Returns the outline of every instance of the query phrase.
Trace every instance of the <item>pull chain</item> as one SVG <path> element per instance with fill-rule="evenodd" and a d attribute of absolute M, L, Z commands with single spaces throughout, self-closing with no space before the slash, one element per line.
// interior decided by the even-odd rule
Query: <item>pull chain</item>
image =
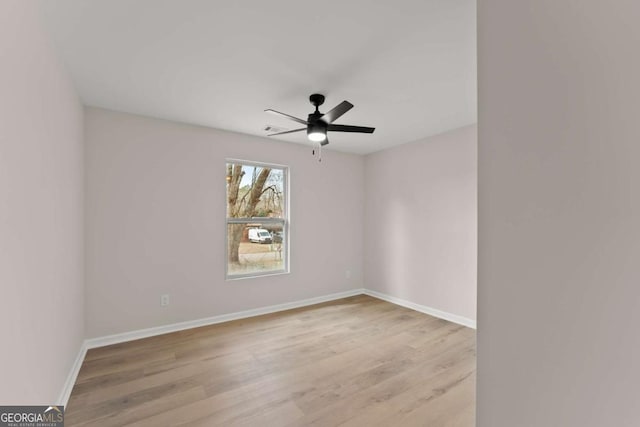
<path fill-rule="evenodd" d="M 316 148 L 315 146 L 312 150 L 312 155 L 315 156 L 317 150 L 318 156 L 318 162 L 322 162 L 322 145 L 319 141 Z"/>

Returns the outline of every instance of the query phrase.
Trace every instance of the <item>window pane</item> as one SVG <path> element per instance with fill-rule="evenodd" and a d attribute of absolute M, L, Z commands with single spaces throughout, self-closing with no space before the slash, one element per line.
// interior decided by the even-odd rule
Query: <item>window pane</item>
<path fill-rule="evenodd" d="M 247 218 L 260 217 L 285 218 L 285 174 L 283 169 L 270 167 L 236 163 L 227 163 L 227 218 Z"/>
<path fill-rule="evenodd" d="M 253 223 L 249 224 L 228 224 L 228 275 L 238 275 L 284 271 L 286 267 L 286 241 L 283 224 L 265 223 L 266 224 Z"/>

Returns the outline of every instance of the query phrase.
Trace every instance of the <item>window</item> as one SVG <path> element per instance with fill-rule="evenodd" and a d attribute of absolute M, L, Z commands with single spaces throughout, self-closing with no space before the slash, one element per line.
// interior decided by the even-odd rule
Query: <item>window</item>
<path fill-rule="evenodd" d="M 226 165 L 227 211 L 226 219 L 227 235 L 227 260 L 226 277 L 230 279 L 288 272 L 288 182 L 288 168 L 281 166 L 234 160 L 228 160 Z"/>

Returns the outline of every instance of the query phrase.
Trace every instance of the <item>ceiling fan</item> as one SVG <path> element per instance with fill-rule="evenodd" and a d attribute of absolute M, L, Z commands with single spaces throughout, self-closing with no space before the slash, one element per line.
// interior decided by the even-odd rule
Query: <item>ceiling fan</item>
<path fill-rule="evenodd" d="M 298 132 L 306 130 L 308 138 L 311 142 L 316 142 L 323 146 L 329 143 L 327 136 L 327 131 L 340 132 L 373 133 L 376 128 L 368 127 L 334 124 L 333 122 L 355 106 L 349 102 L 344 101 L 328 112 L 323 114 L 317 108 L 325 102 L 325 96 L 321 94 L 312 94 L 309 99 L 311 104 L 315 106 L 315 112 L 309 114 L 307 120 L 302 119 L 270 109 L 264 110 L 266 112 L 285 117 L 305 126 L 301 128 L 287 131 L 270 134 L 269 136 L 274 136 Z"/>

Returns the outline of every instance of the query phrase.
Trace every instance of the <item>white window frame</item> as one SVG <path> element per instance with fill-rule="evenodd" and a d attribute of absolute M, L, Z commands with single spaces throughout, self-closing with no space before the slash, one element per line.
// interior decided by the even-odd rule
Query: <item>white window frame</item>
<path fill-rule="evenodd" d="M 286 274 L 290 272 L 289 268 L 290 240 L 289 236 L 290 226 L 290 194 L 289 190 L 290 172 L 289 167 L 285 165 L 254 161 L 231 158 L 226 158 L 224 170 L 226 176 L 227 166 L 229 163 L 246 165 L 256 167 L 265 167 L 275 169 L 279 169 L 283 171 L 283 190 L 285 201 L 283 208 L 283 218 L 256 217 L 244 218 L 229 218 L 227 215 L 227 199 L 228 196 L 225 178 L 224 200 L 225 234 L 225 279 L 228 281 Z M 284 250 L 283 259 L 284 266 L 283 269 L 260 272 L 237 274 L 229 274 L 229 224 L 240 223 L 249 224 L 259 222 L 263 224 L 275 224 L 282 225 Z"/>

